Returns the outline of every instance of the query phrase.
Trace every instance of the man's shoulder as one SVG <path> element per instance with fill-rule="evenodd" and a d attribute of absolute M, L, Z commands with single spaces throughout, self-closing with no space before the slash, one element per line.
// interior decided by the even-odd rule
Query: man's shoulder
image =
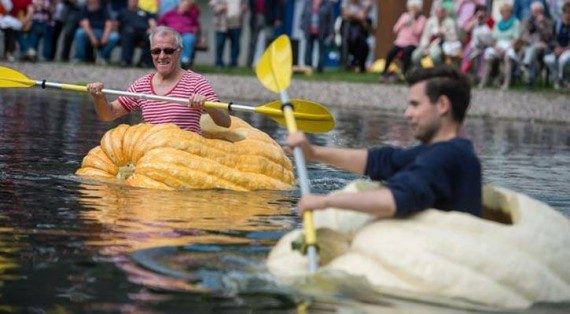
<path fill-rule="evenodd" d="M 190 71 L 192 70 L 187 70 L 184 74 L 181 79 L 182 82 L 191 83 L 197 83 L 208 82 L 208 81 L 204 75 L 196 72 Z"/>
<path fill-rule="evenodd" d="M 437 151 L 463 152 L 474 153 L 474 147 L 472 142 L 468 139 L 459 137 L 454 138 L 449 140 L 436 143 L 432 145 L 432 150 Z"/>
<path fill-rule="evenodd" d="M 148 73 L 139 78 L 132 83 L 131 86 L 138 90 L 142 88 L 150 88 L 152 81 L 153 73 Z"/>
<path fill-rule="evenodd" d="M 422 157 L 434 162 L 445 164 L 453 163 L 457 161 L 466 162 L 479 162 L 475 152 L 473 144 L 470 140 L 463 138 L 455 138 L 450 140 L 437 143 L 427 146 L 425 150 L 421 153 Z"/>

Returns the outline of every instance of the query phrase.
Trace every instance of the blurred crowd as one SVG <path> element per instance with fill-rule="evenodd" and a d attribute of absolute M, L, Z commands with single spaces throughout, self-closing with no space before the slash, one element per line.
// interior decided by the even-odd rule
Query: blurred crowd
<path fill-rule="evenodd" d="M 120 47 L 120 65 L 124 67 L 132 66 L 149 67 L 153 65 L 149 49 L 148 33 L 159 24 L 175 28 L 183 37 L 181 61 L 183 68 L 189 68 L 193 63 L 196 52 L 212 46 L 214 50 L 213 65 L 220 67 L 237 67 L 241 50 L 242 31 L 247 24 L 249 32 L 245 65 L 250 67 L 254 64 L 257 45 L 261 34 L 270 39 L 282 33 L 287 1 L 296 0 L 209 0 L 208 5 L 213 20 L 204 25 L 200 23 L 200 8 L 194 0 L 0 0 L 0 29 L 4 37 L 4 60 L 49 61 L 57 59 L 63 61 L 109 63 L 114 49 Z M 468 74 L 481 86 L 497 85 L 506 90 L 516 79 L 532 87 L 537 81 L 545 82 L 557 89 L 570 88 L 570 0 L 433 0 L 428 17 L 422 14 L 424 4 L 422 0 L 406 0 L 407 10 L 397 20 L 392 30 L 396 38 L 388 52 L 382 59 L 380 82 L 399 81 L 407 71 L 414 67 L 427 67 L 444 63 L 455 65 Z M 339 52 L 341 66 L 350 71 L 364 72 L 369 70 L 369 59 L 373 34 L 378 32 L 373 22 L 376 2 L 372 0 L 297 0 L 301 5 L 299 17 L 293 27 L 299 30 L 304 42 L 304 64 L 322 73 L 328 53 L 333 45 Z M 215 33 L 213 45 L 208 45 L 207 27 L 212 27 Z M 136 47 L 142 48 L 139 57 L 133 58 Z M 224 54 L 227 43 L 229 52 Z"/>
<path fill-rule="evenodd" d="M 498 18 L 493 18 L 489 1 L 481 0 L 437 0 L 432 4 L 430 17 L 422 16 L 422 0 L 407 0 L 407 12 L 402 14 L 393 28 L 396 38 L 392 48 L 386 56 L 381 81 L 398 80 L 398 73 L 404 73 L 412 67 L 425 66 L 446 63 L 455 65 L 468 74 L 482 87 L 492 84 L 507 90 L 516 79 L 531 87 L 540 78 L 553 85 L 555 89 L 570 88 L 570 0 L 532 0 L 492 1 L 499 12 Z M 402 70 L 392 65 L 395 60 L 400 60 Z"/>
<path fill-rule="evenodd" d="M 20 60 L 25 61 L 51 61 L 59 58 L 60 61 L 109 63 L 114 47 L 121 46 L 120 65 L 125 67 L 135 65 L 143 67 L 151 66 L 152 60 L 149 51 L 148 35 L 152 29 L 159 25 L 171 26 L 181 34 L 183 43 L 181 61 L 184 68 L 188 68 L 192 63 L 197 50 L 205 49 L 207 45 L 207 38 L 200 22 L 200 8 L 194 0 L 0 0 L 0 29 L 4 36 L 4 59 L 8 61 Z M 225 66 L 222 59 L 225 43 L 230 42 L 230 57 L 229 66 L 236 66 L 239 55 L 241 32 L 244 16 L 248 12 L 251 35 L 248 65 L 252 64 L 255 44 L 261 31 L 269 30 L 283 22 L 284 0 L 238 0 L 209 0 L 209 7 L 215 19 L 207 25 L 215 28 L 216 65 Z M 134 63 L 133 56 L 136 47 L 141 47 L 141 56 Z"/>

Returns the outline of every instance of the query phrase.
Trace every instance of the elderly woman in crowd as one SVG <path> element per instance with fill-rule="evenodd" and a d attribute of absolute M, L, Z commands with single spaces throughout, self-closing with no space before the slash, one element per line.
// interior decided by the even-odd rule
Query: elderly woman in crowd
<path fill-rule="evenodd" d="M 531 4 L 531 14 L 529 18 L 522 23 L 522 38 L 526 46 L 524 49 L 524 54 L 522 62 L 522 69 L 528 84 L 532 85 L 537 78 L 540 66 L 539 60 L 543 59 L 553 38 L 553 22 L 546 14 L 544 5 L 540 2 L 536 1 Z"/>
<path fill-rule="evenodd" d="M 513 66 L 519 60 L 519 56 L 522 46 L 522 42 L 520 39 L 521 31 L 520 22 L 513 16 L 512 5 L 508 3 L 504 3 L 500 8 L 501 18 L 495 26 L 493 30 L 493 38 L 495 42 L 494 46 L 487 48 L 484 53 L 485 67 L 483 77 L 479 85 L 480 89 L 488 84 L 494 66 L 498 65 L 499 61 L 503 61 L 504 65 L 504 79 L 502 87 L 503 90 L 508 89 L 511 82 Z"/>
<path fill-rule="evenodd" d="M 423 2 L 422 0 L 407 0 L 407 12 L 404 12 L 399 18 L 393 28 L 396 38 L 391 49 L 387 54 L 383 72 L 380 81 L 382 82 L 387 80 L 392 75 L 389 72 L 390 65 L 397 56 L 401 54 L 403 75 L 411 68 L 411 64 L 412 54 L 419 44 L 422 33 L 426 22 L 426 18 L 421 13 Z"/>
<path fill-rule="evenodd" d="M 459 57 L 461 50 L 461 43 L 459 42 L 455 23 L 453 19 L 449 17 L 447 12 L 441 5 L 435 9 L 435 14 L 430 17 L 427 21 L 422 34 L 419 47 L 415 49 L 412 55 L 413 65 L 420 66 L 421 61 L 424 57 L 429 56 L 435 65 L 444 63 L 446 57 Z"/>

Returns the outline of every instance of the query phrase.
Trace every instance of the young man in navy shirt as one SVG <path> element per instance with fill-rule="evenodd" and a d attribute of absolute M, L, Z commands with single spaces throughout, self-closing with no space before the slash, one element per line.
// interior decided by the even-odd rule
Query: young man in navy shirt
<path fill-rule="evenodd" d="M 422 144 L 409 148 L 384 147 L 367 149 L 348 149 L 325 147 L 311 145 L 302 133 L 294 133 L 287 138 L 286 149 L 290 152 L 293 147 L 300 147 L 308 160 L 323 162 L 342 169 L 369 176 L 372 180 L 383 180 L 384 187 L 375 191 L 321 195 L 311 194 L 304 195 L 299 201 L 300 214 L 307 210 L 316 210 L 332 207 L 348 209 L 372 214 L 379 218 L 400 217 L 430 208 L 435 208 L 447 211 L 455 210 L 481 216 L 481 166 L 471 142 L 458 136 L 462 124 L 471 99 L 469 82 L 463 74 L 447 65 L 433 68 L 413 70 L 407 77 L 410 88 L 405 116 L 410 123 L 415 136 Z"/>

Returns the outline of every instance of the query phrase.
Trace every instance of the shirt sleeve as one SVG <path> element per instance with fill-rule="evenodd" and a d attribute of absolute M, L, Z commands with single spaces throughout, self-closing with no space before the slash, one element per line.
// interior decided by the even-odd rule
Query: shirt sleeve
<path fill-rule="evenodd" d="M 208 101 L 219 101 L 218 97 L 213 88 L 210 82 L 202 75 L 197 75 L 197 77 L 195 83 L 195 88 L 194 92 L 205 96 Z"/>
<path fill-rule="evenodd" d="M 208 80 L 203 76 L 202 75 L 198 75 L 198 77 L 195 83 L 195 93 L 205 96 L 207 101 L 217 102 L 220 100 L 219 99 L 212 86 Z"/>
<path fill-rule="evenodd" d="M 139 99 L 131 97 L 121 96 L 118 99 L 119 102 L 127 112 L 132 112 L 135 108 L 139 107 Z M 128 89 L 127 91 L 130 92 L 134 93 L 138 93 L 136 86 L 137 82 L 136 82 L 132 84 L 131 84 Z"/>
<path fill-rule="evenodd" d="M 393 175 L 413 162 L 417 155 L 425 148 L 422 144 L 408 149 L 403 149 L 389 146 L 378 148 L 373 148 L 368 151 L 367 162 L 365 170 L 365 175 L 369 176 L 372 180 L 385 180 L 389 178 Z"/>

